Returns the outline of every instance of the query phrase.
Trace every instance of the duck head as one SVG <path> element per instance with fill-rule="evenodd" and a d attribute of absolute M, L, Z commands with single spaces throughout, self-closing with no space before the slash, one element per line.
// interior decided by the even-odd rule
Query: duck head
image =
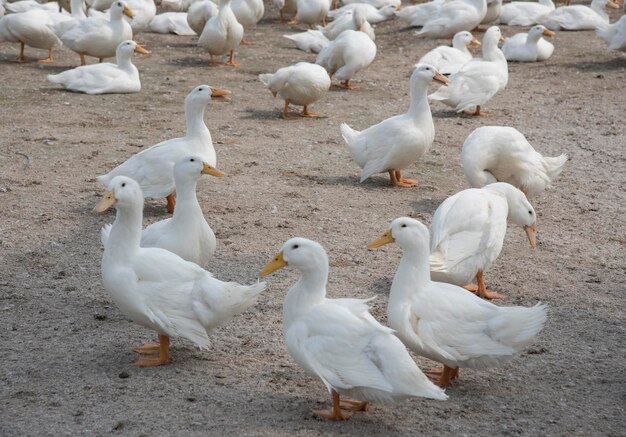
<path fill-rule="evenodd" d="M 93 210 L 96 212 L 104 212 L 114 205 L 117 208 L 134 208 L 143 204 L 143 194 L 139 185 L 135 180 L 125 176 L 117 176 L 111 180 L 103 197 Z"/>
<path fill-rule="evenodd" d="M 412 247 L 421 246 L 427 248 L 429 247 L 429 231 L 427 227 L 417 220 L 407 217 L 401 217 L 392 221 L 390 228 L 386 231 L 377 239 L 368 244 L 368 249 L 373 249 L 395 242 L 404 250 L 408 249 Z"/>
<path fill-rule="evenodd" d="M 219 177 L 225 176 L 225 173 L 224 173 L 203 161 L 201 157 L 194 155 L 190 155 L 181 159 L 175 163 L 173 172 L 175 181 L 184 180 L 189 180 L 196 181 L 204 174 Z"/>
<path fill-rule="evenodd" d="M 299 237 L 295 237 L 285 242 L 282 247 L 280 252 L 275 255 L 272 260 L 267 263 L 260 272 L 261 276 L 266 276 L 283 267 L 290 266 L 295 268 L 302 272 L 306 272 L 319 269 L 321 267 L 328 266 L 328 259 L 325 251 L 321 245 L 314 241 Z"/>

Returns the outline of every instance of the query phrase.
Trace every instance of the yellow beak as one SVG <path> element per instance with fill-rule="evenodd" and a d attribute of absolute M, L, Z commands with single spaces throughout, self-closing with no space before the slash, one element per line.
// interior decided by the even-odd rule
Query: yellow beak
<path fill-rule="evenodd" d="M 553 37 L 555 34 L 556 33 L 547 29 L 544 29 L 543 34 L 545 36 L 549 37 Z"/>
<path fill-rule="evenodd" d="M 129 17 L 129 18 L 133 18 L 135 15 L 135 13 L 127 6 L 125 6 L 123 10 L 123 14 Z"/>
<path fill-rule="evenodd" d="M 506 41 L 506 37 L 505 39 L 504 36 L 501 35 L 499 39 L 499 42 L 504 42 Z"/>
<path fill-rule="evenodd" d="M 534 226 L 524 226 L 524 229 L 526 233 L 527 237 L 532 248 L 536 248 L 536 227 Z"/>
<path fill-rule="evenodd" d="M 115 197 L 114 191 L 107 191 L 103 197 L 96 206 L 95 206 L 93 211 L 96 212 L 100 213 L 104 212 L 114 205 L 117 199 Z"/>
<path fill-rule="evenodd" d="M 437 72 L 434 77 L 433 79 L 443 84 L 444 85 L 446 85 L 451 82 L 450 81 L 447 77 L 442 74 L 438 72 Z"/>
<path fill-rule="evenodd" d="M 473 45 L 480 46 L 481 46 L 481 42 L 474 37 L 470 42 L 468 45 L 468 47 L 472 47 Z"/>
<path fill-rule="evenodd" d="M 369 243 L 367 247 L 370 249 L 374 249 L 382 246 L 388 244 L 393 243 L 395 240 L 392 235 L 391 230 L 388 230 L 382 234 L 379 238 Z"/>
<path fill-rule="evenodd" d="M 203 165 L 203 169 L 200 173 L 218 177 L 222 177 L 226 175 L 226 174 L 208 164 L 208 163 L 204 162 Z"/>
<path fill-rule="evenodd" d="M 229 90 L 211 87 L 211 96 L 212 98 L 216 98 L 225 97 L 231 94 L 231 91 Z"/>
<path fill-rule="evenodd" d="M 263 277 L 264 276 L 268 275 L 281 268 L 288 266 L 288 264 L 283 258 L 283 252 L 278 252 L 273 259 L 264 266 L 260 273 Z"/>
<path fill-rule="evenodd" d="M 606 5 L 606 7 L 614 9 L 619 9 L 620 6 L 616 3 L 612 1 L 608 1 Z"/>
<path fill-rule="evenodd" d="M 140 44 L 136 43 L 136 47 L 134 51 L 141 54 L 149 55 L 151 52 L 146 49 L 142 46 Z"/>

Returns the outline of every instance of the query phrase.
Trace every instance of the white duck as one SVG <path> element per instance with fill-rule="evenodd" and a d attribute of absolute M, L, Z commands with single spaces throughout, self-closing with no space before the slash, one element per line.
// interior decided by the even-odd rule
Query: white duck
<path fill-rule="evenodd" d="M 189 36 L 196 35 L 196 33 L 189 25 L 187 20 L 188 14 L 184 12 L 164 12 L 155 16 L 149 24 L 148 28 L 148 32 L 162 34 L 173 34 L 181 36 Z"/>
<path fill-rule="evenodd" d="M 433 281 L 451 283 L 477 292 L 478 296 L 489 299 L 502 298 L 506 296 L 486 289 L 483 275 L 493 264 L 501 252 L 507 228 L 507 217 L 526 231 L 531 247 L 536 247 L 536 213 L 524 194 L 518 189 L 508 183 L 498 182 L 479 188 L 466 189 L 446 199 L 436 210 L 431 223 L 430 260 L 431 277 Z M 468 286 L 475 279 L 478 286 Z"/>
<path fill-rule="evenodd" d="M 392 5 L 386 5 L 379 9 L 371 5 L 364 3 L 352 3 L 344 6 L 340 8 L 329 11 L 328 17 L 336 19 L 348 12 L 352 12 L 356 9 L 359 9 L 367 21 L 368 23 L 375 24 L 388 20 L 393 17 L 398 9 L 398 6 Z"/>
<path fill-rule="evenodd" d="M 52 50 L 62 46 L 62 42 L 57 36 L 55 32 L 55 27 L 63 15 L 56 12 L 51 13 L 40 9 L 33 9 L 26 12 L 8 14 L 0 19 L 0 42 L 6 41 L 7 42 L 20 43 L 20 52 L 18 58 L 19 63 L 27 61 L 24 54 L 25 45 L 36 48 L 48 50 L 48 57 L 37 61 L 44 63 L 53 62 Z M 68 15 L 66 19 L 71 19 Z"/>
<path fill-rule="evenodd" d="M 296 7 L 296 15 L 290 22 L 291 24 L 300 23 L 306 24 L 312 27 L 313 25 L 321 23 L 322 25 L 326 25 L 326 18 L 330 8 L 330 0 L 297 0 Z"/>
<path fill-rule="evenodd" d="M 177 205 L 172 217 L 153 223 L 142 230 L 140 247 L 158 247 L 169 251 L 188 261 L 193 262 L 201 267 L 205 266 L 214 254 L 216 247 L 216 239 L 214 233 L 206 221 L 197 199 L 196 192 L 196 185 L 202 174 L 220 177 L 226 174 L 205 163 L 200 156 L 190 155 L 183 158 L 176 163 L 173 171 L 177 194 Z M 102 244 L 106 246 L 111 226 L 107 225 L 102 228 L 101 236 Z"/>
<path fill-rule="evenodd" d="M 429 99 L 439 101 L 454 108 L 457 112 L 465 111 L 471 115 L 480 116 L 490 115 L 481 111 L 481 107 L 506 86 L 508 79 L 508 67 L 506 59 L 498 46 L 498 42 L 503 39 L 499 27 L 493 26 L 487 30 L 483 39 L 483 57 L 474 59 L 462 66 L 457 72 L 450 76 L 451 86 L 441 87 L 434 93 L 430 95 Z M 475 108 L 474 112 L 469 112 L 470 108 Z"/>
<path fill-rule="evenodd" d="M 538 0 L 538 2 L 530 1 L 515 1 L 503 5 L 500 15 L 500 23 L 515 26 L 531 26 L 537 24 L 539 17 L 546 15 L 555 9 L 555 6 L 552 0 Z"/>
<path fill-rule="evenodd" d="M 134 12 L 121 0 L 116 0 L 110 8 L 110 19 L 91 17 L 75 20 L 65 23 L 61 23 L 57 28 L 58 35 L 66 46 L 80 55 L 81 65 L 86 65 L 85 55 L 96 57 L 100 60 L 114 56 L 119 43 L 133 38 L 132 27 L 123 19 L 123 15 L 134 17 Z"/>
<path fill-rule="evenodd" d="M 608 44 L 608 52 L 617 50 L 626 52 L 626 16 L 622 16 L 618 21 L 612 24 L 608 24 L 608 23 L 600 25 L 596 28 L 596 34 Z"/>
<path fill-rule="evenodd" d="M 198 42 L 198 46 L 204 48 L 209 52 L 211 59 L 211 65 L 217 65 L 214 56 L 230 53 L 230 57 L 226 65 L 235 66 L 239 65 L 234 61 L 235 51 L 243 39 L 244 30 L 242 25 L 238 22 L 231 8 L 231 0 L 220 0 L 219 13 L 207 22 L 202 33 L 199 38 Z"/>
<path fill-rule="evenodd" d="M 283 37 L 293 41 L 298 49 L 306 52 L 317 53 L 330 44 L 330 41 L 321 30 L 314 30 L 308 29 L 307 31 L 296 34 L 287 35 L 283 35 Z"/>
<path fill-rule="evenodd" d="M 263 0 L 232 0 L 232 9 L 238 22 L 244 27 L 244 30 L 249 30 L 261 20 L 265 12 Z M 241 43 L 245 44 L 249 44 L 250 42 L 244 39 Z"/>
<path fill-rule="evenodd" d="M 370 401 L 392 403 L 418 396 L 440 400 L 448 399 L 444 391 L 429 381 L 412 359 L 400 340 L 394 335 L 394 331 L 381 325 L 371 315 L 367 304 L 370 299 L 327 299 L 326 288 L 329 267 L 327 255 L 322 246 L 315 242 L 304 238 L 293 238 L 284 243 L 280 252 L 261 270 L 261 275 L 267 275 L 285 266 L 295 267 L 301 274 L 299 281 L 289 289 L 283 305 L 283 334 L 288 351 L 294 360 L 309 374 L 322 380 L 333 399 L 332 410 L 314 410 L 315 415 L 331 420 L 344 420 L 350 417 L 352 411 L 366 410 Z M 341 401 L 340 396 L 348 396 L 356 399 Z"/>
<path fill-rule="evenodd" d="M 407 113 L 389 118 L 360 132 L 352 129 L 344 122 L 341 126 L 342 135 L 350 150 L 351 156 L 362 169 L 361 182 L 374 174 L 387 171 L 393 184 L 400 187 L 412 187 L 417 185 L 417 181 L 401 177 L 401 170 L 409 166 L 423 155 L 430 147 L 434 139 L 435 131 L 431 113 L 427 98 L 427 89 L 430 82 L 435 80 L 447 85 L 448 79 L 431 66 L 427 64 L 421 64 L 413 71 L 410 81 L 410 105 Z"/>
<path fill-rule="evenodd" d="M 468 49 L 473 45 L 481 46 L 481 44 L 470 32 L 466 31 L 456 33 L 452 41 L 452 47 L 448 46 L 439 46 L 431 50 L 423 56 L 420 59 L 416 65 L 421 64 L 429 64 L 436 68 L 442 74 L 447 75 L 455 73 L 466 63 L 472 59 L 472 55 Z"/>
<path fill-rule="evenodd" d="M 487 0 L 487 11 L 485 16 L 480 24 L 485 25 L 490 25 L 494 23 L 499 22 L 499 18 L 502 10 L 503 4 L 503 0 Z"/>
<path fill-rule="evenodd" d="M 266 85 L 273 95 L 284 100 L 283 118 L 288 119 L 293 119 L 298 118 L 289 114 L 288 108 L 289 104 L 303 106 L 303 110 L 299 115 L 302 117 L 319 117 L 319 115 L 308 111 L 308 106 L 315 102 L 325 95 L 331 84 L 331 80 L 325 69 L 319 65 L 305 62 L 299 62 L 297 64 L 279 69 L 273 74 L 262 74 L 258 77 L 264 85 Z"/>
<path fill-rule="evenodd" d="M 4 9 L 5 7 L 7 13 L 21 13 L 33 10 L 40 10 L 48 12 L 58 12 L 59 10 L 58 5 L 54 2 L 50 2 L 40 3 L 34 0 L 21 0 L 23 1 L 8 2 L 4 4 Z"/>
<path fill-rule="evenodd" d="M 293 15 L 291 23 L 295 23 L 295 14 L 297 10 L 297 0 L 274 0 L 273 2 L 275 6 L 279 9 L 279 18 L 280 22 L 284 22 L 285 20 L 284 14 L 288 14 Z"/>
<path fill-rule="evenodd" d="M 186 17 L 188 25 L 192 28 L 197 35 L 201 35 L 207 21 L 218 14 L 218 7 L 212 0 L 202 0 L 194 3 L 190 6 Z"/>
<path fill-rule="evenodd" d="M 184 137 L 167 140 L 157 144 L 132 156 L 107 174 L 96 177 L 100 183 L 107 186 L 114 177 L 121 175 L 131 177 L 139 183 L 146 198 L 151 199 L 167 198 L 168 203 L 167 207 L 170 213 L 174 211 L 175 201 L 173 194 L 175 190 L 175 183 L 173 177 L 173 168 L 175 163 L 182 158 L 189 155 L 198 155 L 212 167 L 216 167 L 216 154 L 213 145 L 211 135 L 204 121 L 204 112 L 205 108 L 212 97 L 220 97 L 230 94 L 230 91 L 214 88 L 207 85 L 201 85 L 194 88 L 187 96 L 185 100 L 185 111 L 187 131 Z"/>
<path fill-rule="evenodd" d="M 528 33 L 518 33 L 511 37 L 507 38 L 502 47 L 503 52 L 507 61 L 526 62 L 530 62 L 543 61 L 549 58 L 552 54 L 554 50 L 554 45 L 544 39 L 543 36 L 553 37 L 555 33 L 547 29 L 542 25 L 536 25 L 530 29 Z"/>
<path fill-rule="evenodd" d="M 159 248 L 140 248 L 143 208 L 143 195 L 137 182 L 128 177 L 117 176 L 108 185 L 108 191 L 95 208 L 96 212 L 103 212 L 112 206 L 116 207 L 117 213 L 106 244 L 102 260 L 102 284 L 123 314 L 137 324 L 156 331 L 159 336 L 159 344 L 151 344 L 135 349 L 141 356 L 134 365 L 141 366 L 156 366 L 166 364 L 172 361 L 169 351 L 169 337 L 184 337 L 201 348 L 207 348 L 209 344 L 208 334 L 214 329 L 255 304 L 257 296 L 266 288 L 264 283 L 246 286 L 231 282 L 223 282 L 213 277 L 211 273 L 169 251 Z"/>
<path fill-rule="evenodd" d="M 356 3 L 363 3 L 368 4 L 378 9 L 388 5 L 392 5 L 397 7 L 401 7 L 401 0 L 342 0 L 341 3 L 345 5 Z"/>
<path fill-rule="evenodd" d="M 116 51 L 116 63 L 102 63 L 82 66 L 54 75 L 48 75 L 47 79 L 53 83 L 60 84 L 67 90 L 89 94 L 126 93 L 140 92 L 141 84 L 138 70 L 132 63 L 131 59 L 134 53 L 149 54 L 143 47 L 132 40 L 121 42 Z"/>
<path fill-rule="evenodd" d="M 486 0 L 454 0 L 452 1 L 443 1 L 439 5 L 426 19 L 421 30 L 416 33 L 417 37 L 438 38 L 447 38 L 451 37 L 458 32 L 465 30 L 470 31 L 479 26 L 486 14 L 487 10 Z"/>
<path fill-rule="evenodd" d="M 552 30 L 594 30 L 599 26 L 609 23 L 609 17 L 605 11 L 605 7 L 619 9 L 619 6 L 611 0 L 592 0 L 590 7 L 583 5 L 562 6 L 556 9 L 545 16 L 539 18 L 539 23 Z"/>
<path fill-rule="evenodd" d="M 421 3 L 399 8 L 394 14 L 409 26 L 412 27 L 421 27 L 431 18 L 435 15 L 440 8 L 446 3 L 453 1 L 454 0 L 433 0 Z"/>
<path fill-rule="evenodd" d="M 134 35 L 147 30 L 151 22 L 156 15 L 156 6 L 153 0 L 125 0 L 128 7 L 132 10 L 135 15 L 131 18 L 124 18 L 131 26 Z M 107 11 L 115 0 L 96 0 L 89 10 L 89 15 L 97 17 L 107 18 L 108 11 Z M 94 11 L 106 11 L 102 13 L 94 13 Z"/>
<path fill-rule="evenodd" d="M 461 154 L 461 160 L 465 174 L 471 186 L 478 188 L 498 181 L 507 182 L 523 191 L 529 197 L 534 197 L 551 185 L 561 172 L 568 158 L 566 154 L 555 157 L 545 157 L 538 153 L 520 132 L 512 127 L 504 126 L 485 126 L 474 130 L 464 142 Z"/>
<path fill-rule="evenodd" d="M 336 79 L 340 80 L 345 88 L 354 89 L 357 87 L 350 84 L 350 80 L 355 76 L 357 72 L 369 66 L 376 56 L 376 46 L 372 39 L 365 33 L 359 30 L 363 28 L 365 21 L 363 17 L 357 11 L 354 15 L 357 30 L 346 30 L 320 52 L 317 57 L 316 63 L 324 67 L 332 79 L 334 75 Z"/>
<path fill-rule="evenodd" d="M 392 284 L 387 309 L 388 322 L 405 345 L 415 353 L 444 364 L 438 385 L 445 387 L 457 376 L 459 367 L 480 369 L 498 365 L 506 362 L 532 342 L 544 326 L 547 316 L 547 307 L 540 303 L 532 307 L 499 307 L 474 295 L 455 285 L 431 281 L 429 265 L 429 233 L 426 226 L 414 219 L 403 217 L 393 221 L 389 230 L 368 246 L 374 248 L 396 241 L 404 252 Z"/>
<path fill-rule="evenodd" d="M 372 41 L 375 41 L 375 34 L 374 30 L 370 24 L 366 19 L 364 14 L 359 8 L 355 11 L 347 12 L 326 26 L 322 27 L 318 26 L 318 30 L 321 30 L 329 40 L 333 40 L 346 30 L 358 30 L 368 35 Z"/>

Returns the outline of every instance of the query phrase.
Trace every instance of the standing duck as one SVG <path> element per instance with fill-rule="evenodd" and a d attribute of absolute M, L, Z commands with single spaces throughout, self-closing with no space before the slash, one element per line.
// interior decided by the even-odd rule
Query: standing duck
<path fill-rule="evenodd" d="M 395 242 L 402 248 L 403 254 L 392 284 L 387 309 L 387 319 L 390 327 L 396 330 L 396 334 L 409 349 L 420 355 L 443 364 L 443 369 L 427 373 L 439 376 L 438 386 L 447 387 L 454 378 L 459 377 L 459 367 L 482 369 L 505 363 L 530 344 L 543 328 L 547 317 L 547 307 L 541 303 L 531 307 L 499 307 L 474 295 L 455 285 L 431 281 L 429 265 L 429 229 L 419 221 L 406 217 L 401 217 L 393 221 L 389 230 L 367 247 L 372 248 Z"/>
<path fill-rule="evenodd" d="M 445 87 L 441 87 L 434 93 L 430 95 L 428 99 L 440 101 L 458 112 L 464 111 L 473 116 L 485 116 L 492 115 L 481 112 L 481 107 L 499 92 L 504 89 L 508 81 L 508 65 L 504 55 L 498 46 L 498 41 L 503 40 L 500 30 L 497 26 L 492 26 L 487 30 L 483 39 L 483 59 L 474 59 L 462 66 L 457 72 L 450 76 L 451 84 Z M 472 113 L 471 108 L 476 108 Z"/>
<path fill-rule="evenodd" d="M 445 85 L 450 81 L 433 67 L 427 64 L 417 65 L 410 79 L 410 105 L 407 113 L 389 118 L 360 132 L 353 129 L 344 122 L 341 126 L 342 135 L 349 148 L 351 156 L 362 169 L 361 183 L 375 173 L 388 172 L 393 185 L 400 187 L 412 187 L 417 185 L 417 181 L 402 177 L 401 170 L 409 166 L 423 155 L 431 147 L 435 133 L 431 112 L 427 98 L 427 88 L 431 81 L 435 80 Z"/>
<path fill-rule="evenodd" d="M 113 3 L 110 9 L 110 15 L 109 19 L 93 17 L 84 18 L 65 23 L 61 23 L 57 29 L 60 38 L 67 47 L 80 55 L 81 65 L 86 65 L 85 55 L 102 59 L 115 56 L 116 50 L 120 43 L 133 38 L 132 26 L 123 19 L 124 15 L 132 18 L 134 13 L 123 0 L 118 0 Z"/>
<path fill-rule="evenodd" d="M 229 61 L 225 65 L 238 66 L 234 59 L 235 57 L 235 51 L 242 41 L 244 32 L 243 26 L 238 22 L 231 8 L 231 0 L 220 0 L 219 10 L 218 14 L 210 19 L 206 24 L 198 41 L 198 46 L 204 48 L 209 52 L 211 59 L 211 65 L 218 65 L 213 57 L 230 53 Z"/>
<path fill-rule="evenodd" d="M 381 325 L 369 314 L 368 299 L 330 299 L 326 297 L 326 287 L 329 267 L 327 255 L 322 246 L 315 242 L 304 238 L 293 238 L 284 243 L 281 250 L 261 271 L 261 275 L 267 275 L 285 266 L 296 268 L 302 276 L 289 290 L 283 304 L 283 334 L 288 351 L 294 360 L 309 374 L 322 380 L 333 400 L 332 410 L 314 410 L 314 415 L 331 420 L 346 420 L 352 415 L 351 411 L 365 411 L 370 401 L 393 403 L 412 397 L 420 396 L 431 399 L 446 400 L 447 396 L 440 388 L 431 383 L 416 365 L 399 339 L 394 335 L 394 331 Z M 341 400 L 340 396 L 356 398 Z"/>
<path fill-rule="evenodd" d="M 319 115 L 308 111 L 308 106 L 321 98 L 329 90 L 331 83 L 330 78 L 322 66 L 305 62 L 301 62 L 291 66 L 282 68 L 278 70 L 273 74 L 262 74 L 258 77 L 264 85 L 266 85 L 273 95 L 284 100 L 283 118 L 288 119 L 293 119 L 298 118 L 289 114 L 288 108 L 289 104 L 303 106 L 303 110 L 299 115 L 302 117 L 319 117 Z"/>
<path fill-rule="evenodd" d="M 209 101 L 213 98 L 226 96 L 231 92 L 206 85 L 200 85 L 192 90 L 185 99 L 185 112 L 187 131 L 184 137 L 167 140 L 157 144 L 132 156 L 107 174 L 96 177 L 99 182 L 107 187 L 113 178 L 120 175 L 131 177 L 139 183 L 146 198 L 151 199 L 158 199 L 167 198 L 167 208 L 170 213 L 174 212 L 175 202 L 174 194 L 175 186 L 173 174 L 173 169 L 176 162 L 187 155 L 197 155 L 211 166 L 216 168 L 216 154 L 213 145 L 211 135 L 204 121 L 204 111 Z"/>
<path fill-rule="evenodd" d="M 568 157 L 564 154 L 556 157 L 544 157 L 534 149 L 521 132 L 511 127 L 505 126 L 486 126 L 475 129 L 465 140 L 461 153 L 461 160 L 465 174 L 471 186 L 477 188 L 496 182 L 506 182 L 520 189 L 527 197 L 534 197 L 551 185 L 553 181 L 559 176 Z"/>
<path fill-rule="evenodd" d="M 476 291 L 479 297 L 490 299 L 507 297 L 486 289 L 483 275 L 496 260 L 502 249 L 507 227 L 507 217 L 526 231 L 531 247 L 535 247 L 536 213 L 522 192 L 508 183 L 498 182 L 479 189 L 475 188 L 464 190 L 446 199 L 437 209 L 433 217 L 431 226 L 430 259 L 431 277 L 434 281 L 450 283 L 464 287 L 471 291 Z M 476 278 L 477 286 L 468 285 Z"/>
<path fill-rule="evenodd" d="M 134 322 L 158 333 L 159 343 L 145 345 L 133 350 L 141 355 L 135 366 L 157 366 L 170 363 L 172 359 L 169 349 L 170 337 L 184 337 L 202 349 L 209 346 L 208 334 L 214 329 L 252 306 L 265 287 L 264 283 L 246 286 L 233 282 L 223 282 L 213 277 L 211 273 L 167 250 L 159 248 L 144 248 L 140 246 L 143 211 L 143 195 L 137 182 L 128 177 L 118 176 L 109 181 L 107 192 L 95 208 L 95 212 L 103 212 L 114 205 L 117 213 L 104 249 L 101 268 L 103 285 L 123 314 Z"/>
<path fill-rule="evenodd" d="M 324 67 L 331 78 L 334 77 L 341 81 L 344 87 L 348 89 L 356 89 L 356 85 L 351 85 L 350 81 L 358 71 L 369 66 L 376 56 L 376 46 L 372 39 L 367 34 L 362 31 L 363 27 L 366 22 L 363 16 L 361 16 L 357 10 L 353 15 L 357 30 L 346 30 L 340 34 L 337 38 L 320 51 L 317 58 L 316 63 Z"/>

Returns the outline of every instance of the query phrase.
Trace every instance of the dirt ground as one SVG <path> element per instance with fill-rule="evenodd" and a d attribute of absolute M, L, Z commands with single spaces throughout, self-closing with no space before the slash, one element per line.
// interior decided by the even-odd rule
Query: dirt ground
<path fill-rule="evenodd" d="M 626 57 L 606 52 L 606 45 L 591 32 L 557 33 L 555 55 L 545 63 L 510 65 L 509 86 L 483 108 L 498 115 L 492 118 L 460 117 L 438 103 L 432 105 L 437 136 L 431 150 L 404 173 L 421 181 L 416 189 L 391 188 L 386 174 L 358 184 L 359 167 L 351 161 L 338 129 L 343 121 L 359 130 L 407 109 L 410 68 L 427 50 L 446 41 L 418 41 L 398 20 L 377 25 L 378 56 L 372 65 L 357 76 L 358 91 L 333 90 L 311 109 L 326 116 L 316 120 L 282 121 L 281 105 L 257 79 L 258 74 L 316 56 L 298 51 L 282 35 L 300 28 L 275 22 L 276 10 L 269 7 L 265 19 L 250 36 L 257 43 L 237 50 L 241 68 L 208 67 L 208 55 L 195 46 L 196 38 L 146 34 L 138 36 L 153 55 L 134 58 L 143 78 L 141 94 L 92 96 L 61 91 L 44 77 L 77 65 L 78 56 L 64 48 L 52 65 L 14 63 L 18 45 L 0 45 L 0 335 L 2 350 L 0 369 L 0 434 L 5 435 L 304 435 L 624 435 L 626 392 L 624 333 L 626 164 L 625 141 Z M 229 177 L 201 179 L 197 196 L 218 239 L 218 251 L 208 267 L 219 279 L 254 283 L 260 269 L 289 237 L 302 236 L 319 241 L 328 251 L 331 264 L 328 296 L 376 297 L 371 313 L 384 324 L 387 295 L 401 254 L 397 245 L 370 252 L 365 246 L 399 216 L 408 214 L 429 224 L 435 208 L 448 196 L 467 187 L 458 156 L 464 139 L 479 125 L 509 125 L 519 129 L 540 152 L 552 156 L 565 152 L 571 157 L 554 187 L 532 201 L 538 213 L 538 247 L 532 251 L 521 229 L 510 227 L 501 257 L 486 276 L 489 286 L 511 296 L 500 305 L 531 305 L 541 300 L 551 306 L 547 325 L 533 346 L 506 366 L 484 371 L 467 370 L 449 390 L 447 403 L 416 398 L 393 407 L 376 406 L 344 423 L 331 423 L 314 418 L 310 412 L 331 402 L 321 382 L 306 375 L 288 355 L 282 339 L 281 309 L 285 293 L 298 277 L 293 270 L 283 270 L 267 278 L 268 288 L 256 306 L 213 333 L 211 349 L 201 352 L 186 340 L 173 339 L 174 364 L 157 368 L 134 368 L 132 347 L 154 338 L 154 334 L 126 320 L 110 300 L 100 281 L 100 226 L 113 220 L 114 212 L 98 216 L 91 211 L 104 190 L 94 179 L 143 148 L 184 133 L 183 99 L 194 86 L 204 83 L 233 90 L 231 102 L 211 102 L 205 118 L 213 137 L 220 167 Z M 146 204 L 145 223 L 166 218 L 164 201 Z M 45 52 L 26 49 L 31 61 Z M 435 364 L 415 356 L 422 369 Z M 522 29 L 503 27 L 508 36 Z"/>

